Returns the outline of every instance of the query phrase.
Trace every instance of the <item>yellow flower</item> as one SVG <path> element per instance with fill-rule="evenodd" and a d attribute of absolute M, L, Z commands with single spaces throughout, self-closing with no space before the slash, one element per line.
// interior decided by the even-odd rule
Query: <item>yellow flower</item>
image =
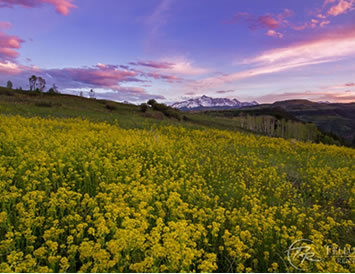
<path fill-rule="evenodd" d="M 187 124 L 166 126 L 171 120 L 163 120 L 161 125 L 153 126 L 147 120 L 142 129 L 124 129 L 119 127 L 123 120 L 110 123 L 95 122 L 79 119 L 48 119 L 5 116 L 0 114 L 0 209 L 0 272 L 125 272 L 129 271 L 152 272 L 230 272 L 284 272 L 293 271 L 285 253 L 292 243 L 300 239 L 312 240 L 311 251 L 324 260 L 313 264 L 305 263 L 309 272 L 355 272 L 352 264 L 340 264 L 335 258 L 327 255 L 327 245 L 337 250 L 351 248 L 351 239 L 343 235 L 353 235 L 354 223 L 351 219 L 355 192 L 353 167 L 355 163 L 354 149 L 301 142 L 215 129 L 193 129 Z M 222 118 L 221 122 L 236 126 L 237 121 L 257 126 L 272 126 L 268 117 L 257 119 L 250 117 Z M 279 130 L 283 129 L 280 124 L 273 124 Z"/>

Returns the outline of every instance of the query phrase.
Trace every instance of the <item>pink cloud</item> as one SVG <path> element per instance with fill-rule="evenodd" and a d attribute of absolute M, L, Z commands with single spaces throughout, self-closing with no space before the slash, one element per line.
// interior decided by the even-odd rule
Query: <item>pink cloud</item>
<path fill-rule="evenodd" d="M 0 72 L 1 74 L 10 75 L 14 75 L 20 73 L 21 71 L 18 65 L 17 64 L 6 61 L 4 62 L 0 61 Z"/>
<path fill-rule="evenodd" d="M 234 92 L 234 90 L 220 90 L 215 92 L 218 94 L 224 94 Z"/>
<path fill-rule="evenodd" d="M 245 21 L 248 25 L 249 29 L 253 30 L 262 29 L 269 29 L 266 33 L 267 36 L 281 38 L 282 34 L 275 30 L 282 28 L 290 28 L 296 31 L 302 31 L 306 29 L 313 28 L 324 27 L 332 22 L 327 19 L 331 16 L 337 16 L 348 12 L 355 9 L 355 0 L 325 0 L 322 7 L 308 13 L 308 16 L 312 16 L 314 18 L 308 18 L 306 22 L 302 23 L 294 23 L 289 21 L 288 17 L 292 17 L 293 13 L 290 9 L 285 9 L 282 13 L 274 15 L 268 14 L 262 16 L 258 16 L 251 14 L 247 12 L 241 12 L 237 13 L 233 20 L 227 21 L 225 23 L 235 23 L 241 21 Z M 331 5 L 330 8 L 326 6 Z"/>
<path fill-rule="evenodd" d="M 319 20 L 315 19 L 312 19 L 311 22 L 312 27 L 314 27 L 318 25 L 319 24 Z"/>
<path fill-rule="evenodd" d="M 140 101 L 138 102 L 146 101 L 149 99 L 165 99 L 165 97 L 161 95 L 149 94 L 144 91 L 138 92 L 137 94 L 136 89 L 138 88 L 132 87 L 126 87 L 114 92 L 101 92 L 96 94 L 96 98 L 101 99 L 106 99 L 116 101 L 136 101 L 134 102 Z"/>
<path fill-rule="evenodd" d="M 72 0 L 0 0 L 0 7 L 12 7 L 18 5 L 29 8 L 32 8 L 40 6 L 43 4 L 49 4 L 53 5 L 56 9 L 57 12 L 63 15 L 68 15 L 70 12 L 70 10 L 76 7 L 72 2 Z"/>
<path fill-rule="evenodd" d="M 0 32 L 0 61 L 8 60 L 12 60 L 18 57 L 19 53 L 17 51 L 21 46 L 21 44 L 25 41 L 19 38 L 20 37 L 8 35 L 2 32 Z"/>
<path fill-rule="evenodd" d="M 261 16 L 256 16 L 252 14 L 245 12 L 241 12 L 237 13 L 233 20 L 226 22 L 229 23 L 235 23 L 241 20 L 243 20 L 248 23 L 250 29 L 253 30 L 265 28 L 272 29 L 276 29 L 281 27 L 282 25 L 287 24 L 287 20 L 284 19 L 292 15 L 292 11 L 286 8 L 283 12 L 277 15 L 271 15 L 269 14 Z"/>
<path fill-rule="evenodd" d="M 122 87 L 122 86 L 116 89 L 122 92 L 130 93 L 139 94 L 145 94 L 146 92 L 144 88 L 138 87 Z"/>
<path fill-rule="evenodd" d="M 308 23 L 305 23 L 301 25 L 295 25 L 291 24 L 291 28 L 294 30 L 299 31 L 305 30 L 309 25 Z"/>
<path fill-rule="evenodd" d="M 346 13 L 354 8 L 355 0 L 340 0 L 337 4 L 331 7 L 328 11 L 328 15 L 335 16 L 337 16 L 341 14 Z M 325 1 L 328 2 L 329 4 L 329 1 Z M 333 0 L 332 2 L 334 2 Z"/>
<path fill-rule="evenodd" d="M 197 94 L 197 93 L 193 91 L 189 91 L 189 92 L 184 93 L 185 95 L 192 96 Z M 187 98 L 186 97 L 186 99 L 187 99 Z"/>
<path fill-rule="evenodd" d="M 175 75 L 200 75 L 205 74 L 209 72 L 209 70 L 205 68 L 195 66 L 188 60 L 182 57 L 175 58 L 168 58 L 164 60 L 158 61 L 147 61 L 131 62 L 128 64 L 136 66 L 141 66 L 152 69 L 156 69 L 160 73 L 164 72 L 165 73 L 169 73 Z M 173 76 L 170 80 L 179 80 L 178 77 Z M 151 73 L 151 77 L 156 78 L 155 73 Z M 166 77 L 162 77 L 163 80 Z M 144 72 L 140 72 L 144 74 Z"/>
<path fill-rule="evenodd" d="M 7 29 L 11 27 L 11 23 L 7 22 L 0 22 L 0 29 Z"/>
<path fill-rule="evenodd" d="M 283 38 L 283 34 L 274 30 L 268 30 L 266 34 L 268 36 L 272 37 Z"/>
<path fill-rule="evenodd" d="M 314 16 L 310 21 L 298 26 L 290 23 L 291 28 L 298 31 L 303 30 L 307 28 L 312 28 L 323 27 L 330 24 L 331 22 L 328 17 L 344 14 L 354 9 L 355 4 L 355 0 L 325 0 L 322 7 L 310 12 L 309 15 Z M 333 4 L 329 7 L 326 7 L 331 4 Z"/>
<path fill-rule="evenodd" d="M 46 70 L 42 70 L 42 74 L 49 74 L 52 78 L 57 79 L 67 85 L 71 85 L 75 86 L 78 82 L 82 87 L 82 84 L 94 87 L 116 90 L 117 91 L 124 91 L 125 88 L 121 86 L 121 83 L 136 82 L 146 82 L 145 78 L 153 78 L 153 79 L 166 81 L 170 83 L 183 81 L 183 79 L 173 75 L 167 75 L 156 72 L 146 72 L 133 70 L 123 69 L 120 66 L 104 64 L 100 63 L 93 67 L 73 68 L 54 69 Z M 131 92 L 139 93 L 145 90 L 141 88 L 136 88 L 134 89 L 130 88 Z"/>
<path fill-rule="evenodd" d="M 81 68 L 74 68 L 54 69 L 46 71 L 51 77 L 66 80 L 72 81 L 99 87 L 115 89 L 120 88 L 119 82 L 140 81 L 134 77 L 138 76 L 137 72 L 125 70 L 118 70 L 117 66 L 109 65 L 99 64 L 93 67 Z"/>
<path fill-rule="evenodd" d="M 306 99 L 317 102 L 318 101 L 340 102 L 347 103 L 355 102 L 355 92 L 347 91 L 349 92 L 336 92 L 328 91 L 330 92 L 318 91 L 305 91 L 303 92 L 297 92 L 277 93 L 273 93 L 262 96 L 257 98 L 258 101 L 264 103 L 271 103 L 276 101 L 280 101 L 294 99 Z"/>
<path fill-rule="evenodd" d="M 262 16 L 258 17 L 254 24 L 253 23 L 252 28 L 270 28 L 272 29 L 280 27 L 280 22 L 276 19 L 270 15 L 264 15 L 266 16 Z"/>
<path fill-rule="evenodd" d="M 324 5 L 328 5 L 328 4 L 336 2 L 338 0 L 325 0 Z"/>
<path fill-rule="evenodd" d="M 169 82 L 170 83 L 176 82 L 180 82 L 184 80 L 183 79 L 173 75 L 167 75 L 161 74 L 157 72 L 151 72 L 144 74 L 148 77 L 150 77 L 159 80 L 165 80 Z"/>
<path fill-rule="evenodd" d="M 0 75 L 21 75 L 21 73 L 24 73 L 23 77 L 27 77 L 26 73 L 28 74 L 39 73 L 40 71 L 37 67 L 31 66 L 26 66 L 10 61 L 1 61 L 0 59 Z"/>
<path fill-rule="evenodd" d="M 72 94 L 78 94 L 79 91 L 87 90 L 91 88 L 94 88 L 96 92 L 96 98 L 108 99 L 117 101 L 121 100 L 142 101 L 153 98 L 158 99 L 165 99 L 164 96 L 159 95 L 149 94 L 144 87 L 136 86 L 127 86 L 122 84 L 134 82 L 145 82 L 136 77 L 143 75 L 135 71 L 119 69 L 119 66 L 104 64 L 97 64 L 97 66 L 77 68 L 49 69 L 41 69 L 34 67 L 20 65 L 12 62 L 0 60 L 0 75 L 6 75 L 15 76 L 16 74 L 17 79 L 24 79 L 23 83 L 26 83 L 26 79 L 32 74 L 39 75 L 53 83 L 54 82 L 60 87 L 62 92 Z"/>
<path fill-rule="evenodd" d="M 321 27 L 321 28 L 325 26 L 330 24 L 331 22 L 329 20 L 325 20 L 311 19 L 310 22 L 307 22 L 302 25 L 296 25 L 290 24 L 290 26 L 293 30 L 300 31 L 310 28 L 314 28 Z"/>
<path fill-rule="evenodd" d="M 291 64 L 296 66 L 310 62 L 322 63 L 324 61 L 333 61 L 349 56 L 355 55 L 355 29 L 346 29 L 346 30 L 334 32 L 330 32 L 318 38 L 289 46 L 285 48 L 280 48 L 266 52 L 252 59 L 246 60 L 246 63 L 283 64 Z"/>
<path fill-rule="evenodd" d="M 344 14 L 355 9 L 355 0 L 324 0 L 323 6 L 314 10 L 309 12 L 308 15 L 312 17 L 306 20 L 306 22 L 300 23 L 291 22 L 288 17 L 292 17 L 293 13 L 290 9 L 286 9 L 281 13 L 275 15 L 269 14 L 258 16 L 245 12 L 238 12 L 233 19 L 225 22 L 226 23 L 235 23 L 241 21 L 246 22 L 250 30 L 267 29 L 266 35 L 272 37 L 282 38 L 283 34 L 275 30 L 285 28 L 290 28 L 296 31 L 302 31 L 306 29 L 311 29 L 322 28 L 330 24 L 329 17 Z"/>
<path fill-rule="evenodd" d="M 84 88 L 92 88 L 103 89 L 96 91 L 96 98 L 107 99 L 118 101 L 120 100 L 141 101 L 152 98 L 161 99 L 165 98 L 162 96 L 148 94 L 145 89 L 141 87 L 123 86 L 120 84 L 130 82 L 139 82 L 142 81 L 136 78 L 140 73 L 130 70 L 121 70 L 118 66 L 103 64 L 99 64 L 93 67 L 75 68 L 70 68 L 46 70 L 42 70 L 41 74 L 50 76 L 54 81 L 59 82 L 60 86 L 66 87 L 67 92 L 71 93 L 71 89 L 80 90 Z M 106 90 L 113 90 L 109 92 Z"/>
<path fill-rule="evenodd" d="M 257 56 L 246 60 L 241 64 L 251 66 L 255 67 L 226 75 L 211 77 L 198 81 L 193 84 L 198 88 L 212 87 L 227 83 L 233 82 L 244 79 L 261 75 L 276 73 L 302 67 L 336 61 L 355 56 L 355 29 L 347 29 L 349 30 L 338 31 L 335 33 L 329 33 L 319 38 L 288 46 L 284 48 L 279 48 L 269 51 L 264 52 Z"/>
<path fill-rule="evenodd" d="M 173 74 L 182 75 L 191 75 L 195 76 L 198 75 L 202 75 L 210 72 L 210 70 L 206 68 L 197 66 L 193 64 L 190 60 L 185 59 L 187 58 L 180 57 L 176 57 L 178 58 L 173 58 L 167 59 L 168 61 L 167 62 L 174 64 L 169 68 L 164 70 L 164 72 Z"/>
<path fill-rule="evenodd" d="M 327 21 L 323 21 L 318 25 L 321 27 L 323 27 L 331 23 L 330 22 L 328 19 Z"/>
<path fill-rule="evenodd" d="M 317 18 L 322 19 L 326 19 L 327 17 L 326 16 L 322 14 L 318 14 L 317 17 Z"/>

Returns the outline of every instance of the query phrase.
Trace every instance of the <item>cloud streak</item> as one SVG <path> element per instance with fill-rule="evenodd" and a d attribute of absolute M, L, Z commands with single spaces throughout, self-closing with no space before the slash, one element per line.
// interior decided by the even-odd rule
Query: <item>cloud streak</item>
<path fill-rule="evenodd" d="M 183 79 L 173 75 L 160 74 L 159 72 L 146 72 L 133 70 L 129 68 L 125 69 L 120 66 L 100 63 L 94 66 L 77 68 L 47 69 L 41 69 L 33 67 L 22 66 L 12 62 L 0 62 L 0 74 L 7 75 L 14 75 L 18 79 L 22 79 L 22 83 L 26 83 L 26 79 L 32 74 L 39 75 L 51 82 L 55 82 L 65 93 L 76 94 L 78 90 L 87 90 L 93 88 L 97 91 L 97 98 L 105 98 L 113 100 L 122 100 L 141 101 L 152 98 L 159 99 L 166 99 L 161 95 L 149 94 L 145 88 L 141 84 L 148 81 L 147 78 L 172 83 L 183 81 Z M 139 83 L 141 86 L 128 86 L 133 83 L 135 84 Z"/>
<path fill-rule="evenodd" d="M 307 19 L 306 22 L 300 23 L 295 23 L 291 22 L 290 17 L 294 15 L 294 12 L 289 9 L 286 9 L 281 13 L 275 15 L 269 14 L 259 16 L 246 12 L 238 12 L 232 20 L 225 22 L 228 23 L 236 23 L 242 21 L 247 23 L 249 29 L 254 31 L 260 29 L 269 29 L 265 34 L 270 37 L 279 38 L 283 38 L 284 34 L 279 30 L 289 28 L 295 31 L 302 31 L 309 29 L 323 28 L 331 23 L 331 17 L 335 17 L 349 12 L 355 9 L 355 0 L 325 0 L 322 7 L 308 13 L 311 18 Z"/>
<path fill-rule="evenodd" d="M 274 30 L 268 30 L 266 34 L 268 36 L 272 37 L 283 38 L 283 34 Z"/>
<path fill-rule="evenodd" d="M 146 101 L 149 99 L 157 99 L 161 100 L 165 99 L 165 97 L 161 95 L 150 94 L 146 93 L 143 89 L 143 92 L 138 92 L 137 94 L 136 89 L 138 88 L 125 87 L 127 88 L 122 88 L 122 89 L 115 92 L 101 92 L 96 94 L 96 98 L 101 99 L 106 99 L 116 101 L 130 101 L 134 102 L 139 101 Z"/>
<path fill-rule="evenodd" d="M 210 72 L 208 69 L 200 67 L 194 66 L 190 61 L 183 58 L 172 58 L 161 61 L 145 61 L 131 62 L 128 64 L 135 66 L 139 66 L 158 71 L 160 73 L 169 73 L 175 75 L 190 75 L 192 76 L 197 75 L 201 75 Z M 160 78 L 156 76 L 157 72 L 152 72 L 154 73 L 150 73 L 151 77 L 156 78 Z M 163 79 L 166 77 L 160 77 Z M 169 80 L 169 77 L 165 78 Z"/>
<path fill-rule="evenodd" d="M 152 68 L 159 69 L 170 69 L 176 64 L 168 62 L 150 61 L 139 61 L 137 62 L 131 62 L 128 64 L 135 66 L 140 66 Z"/>
<path fill-rule="evenodd" d="M 248 25 L 249 29 L 254 30 L 267 28 L 265 29 L 276 29 L 286 24 L 288 24 L 288 22 L 286 18 L 291 16 L 292 15 L 292 11 L 288 9 L 284 9 L 282 13 L 275 15 L 268 14 L 260 16 L 256 16 L 247 12 L 238 12 L 232 20 L 226 22 L 229 23 L 236 23 L 240 21 L 245 21 Z"/>
<path fill-rule="evenodd" d="M 120 83 L 125 82 L 135 82 L 139 81 L 136 77 L 138 76 L 137 72 L 126 70 L 117 69 L 119 67 L 112 65 L 99 64 L 93 67 L 77 68 L 69 68 L 57 69 L 45 70 L 44 72 L 48 74 L 55 79 L 59 79 L 63 81 L 72 81 L 91 86 L 113 89 L 114 90 L 120 90 L 121 88 Z"/>
<path fill-rule="evenodd" d="M 7 22 L 0 22 L 0 29 L 7 29 L 11 27 L 11 23 Z"/>
<path fill-rule="evenodd" d="M 180 82 L 181 82 L 185 79 L 176 76 L 174 75 L 166 75 L 155 72 L 147 72 L 149 73 L 144 73 L 143 76 L 149 77 L 153 78 L 157 80 L 165 80 L 169 82 L 169 83 Z"/>
<path fill-rule="evenodd" d="M 328 33 L 327 35 L 314 40 L 308 41 L 285 48 L 281 48 L 266 52 L 254 58 L 245 61 L 245 63 L 252 63 L 275 64 L 276 67 L 278 63 L 282 67 L 289 65 L 291 68 L 300 66 L 304 66 L 308 64 L 320 63 L 338 60 L 338 59 L 355 54 L 355 28 L 341 32 L 333 33 Z"/>
<path fill-rule="evenodd" d="M 10 61 L 0 61 L 0 74 L 7 75 L 15 75 L 21 72 L 21 71 L 17 64 L 9 62 Z"/>
<path fill-rule="evenodd" d="M 65 15 L 65 16 L 69 14 L 71 9 L 75 8 L 76 6 L 74 5 L 72 0 L 0 0 L 0 8 L 7 7 L 7 8 L 11 8 L 15 6 L 20 6 L 28 8 L 33 8 L 38 7 L 44 4 L 50 4 L 54 6 L 59 14 Z"/>
<path fill-rule="evenodd" d="M 354 9 L 355 1 L 355 0 L 341 0 L 335 5 L 331 6 L 327 13 L 332 16 L 337 16 L 346 13 L 351 10 Z M 335 1 L 328 1 L 326 0 L 325 4 L 327 4 Z"/>
<path fill-rule="evenodd" d="M 219 90 L 214 93 L 220 94 L 223 94 L 230 93 L 234 92 L 234 90 Z"/>
<path fill-rule="evenodd" d="M 204 87 L 209 86 L 213 86 L 261 75 L 275 73 L 312 65 L 337 61 L 348 57 L 355 56 L 355 29 L 351 29 L 335 33 L 330 33 L 320 38 L 289 46 L 285 48 L 279 48 L 269 51 L 267 51 L 253 58 L 249 59 L 243 61 L 242 65 L 254 66 L 254 68 L 240 71 L 235 73 L 219 76 L 207 78 L 197 82 L 197 86 Z"/>
<path fill-rule="evenodd" d="M 305 91 L 303 92 L 296 92 L 274 93 L 265 95 L 257 98 L 259 102 L 267 103 L 271 103 L 276 101 L 280 101 L 294 99 L 307 99 L 313 101 L 320 101 L 339 102 L 348 103 L 355 102 L 355 92 L 353 91 L 340 92 L 328 91 Z"/>

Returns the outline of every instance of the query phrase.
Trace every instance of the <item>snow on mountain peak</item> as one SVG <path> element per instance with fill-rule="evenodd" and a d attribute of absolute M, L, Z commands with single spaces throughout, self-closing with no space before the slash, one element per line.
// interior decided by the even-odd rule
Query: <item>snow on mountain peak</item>
<path fill-rule="evenodd" d="M 257 105 L 258 103 L 254 101 L 252 102 L 240 102 L 240 101 L 236 99 L 222 98 L 214 98 L 203 95 L 203 96 L 186 100 L 187 101 L 178 102 L 171 105 L 172 107 L 180 109 L 187 109 L 189 110 L 194 109 L 215 108 L 240 108 L 246 106 L 248 106 Z"/>

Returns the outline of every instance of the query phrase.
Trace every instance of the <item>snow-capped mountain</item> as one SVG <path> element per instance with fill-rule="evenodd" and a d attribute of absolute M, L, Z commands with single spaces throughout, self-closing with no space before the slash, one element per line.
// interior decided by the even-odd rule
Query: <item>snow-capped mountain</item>
<path fill-rule="evenodd" d="M 258 103 L 254 101 L 252 102 L 240 102 L 240 101 L 236 99 L 220 98 L 213 98 L 203 95 L 203 96 L 172 104 L 171 107 L 176 108 L 182 110 L 190 110 L 213 109 L 225 109 L 240 108 L 242 107 L 258 105 Z"/>

